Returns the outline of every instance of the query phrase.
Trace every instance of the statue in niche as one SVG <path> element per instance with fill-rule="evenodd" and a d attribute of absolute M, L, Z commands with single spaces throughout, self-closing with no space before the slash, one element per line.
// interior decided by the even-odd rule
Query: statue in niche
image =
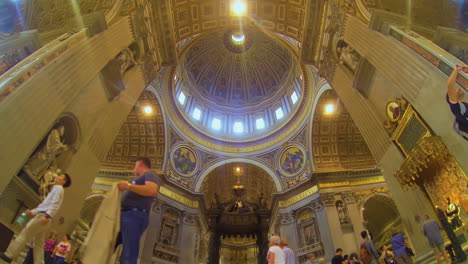
<path fill-rule="evenodd" d="M 220 204 L 219 195 L 216 193 L 214 193 L 215 204 L 217 208 Z"/>
<path fill-rule="evenodd" d="M 47 170 L 60 154 L 69 149 L 68 145 L 64 144 L 63 139 L 65 127 L 61 124 L 52 129 L 48 135 L 46 142 L 38 147 L 35 152 L 27 161 L 23 168 L 24 171 L 32 178 L 36 180 L 40 180 L 46 170 Z"/>
<path fill-rule="evenodd" d="M 345 42 L 343 40 L 339 40 L 337 46 L 336 51 L 339 61 L 339 63 L 345 65 L 350 68 L 353 72 L 355 72 L 359 64 L 360 60 L 360 55 L 351 47 Z"/>
<path fill-rule="evenodd" d="M 335 203 L 338 214 L 339 220 L 341 224 L 346 224 L 350 223 L 348 213 L 345 205 L 342 200 L 337 200 L 336 203 Z"/>
<path fill-rule="evenodd" d="M 264 196 L 264 195 L 265 194 L 261 193 L 259 199 L 259 207 L 263 209 L 268 207 L 267 206 Z"/>
<path fill-rule="evenodd" d="M 129 48 L 127 48 L 123 50 L 122 51 L 117 57 L 117 59 L 121 64 L 120 69 L 120 73 L 123 74 L 130 68 L 138 63 L 135 60 L 135 55 L 133 51 Z"/>
<path fill-rule="evenodd" d="M 446 209 L 446 213 L 448 221 L 452 226 L 454 230 L 455 230 L 462 226 L 462 222 L 459 216 L 460 210 L 458 206 L 452 202 L 451 202 L 450 198 L 447 198 L 447 203 L 448 205 Z"/>
<path fill-rule="evenodd" d="M 56 177 L 60 175 L 62 173 L 61 169 L 57 168 L 56 164 L 53 164 L 48 168 L 40 179 L 39 182 L 40 187 L 39 188 L 39 193 L 42 199 L 45 199 L 50 190 L 51 185 L 54 181 Z"/>

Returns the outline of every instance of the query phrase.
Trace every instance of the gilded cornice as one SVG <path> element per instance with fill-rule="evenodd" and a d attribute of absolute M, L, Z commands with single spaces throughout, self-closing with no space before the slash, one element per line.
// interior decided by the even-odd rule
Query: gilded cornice
<path fill-rule="evenodd" d="M 278 204 L 280 208 L 288 207 L 307 198 L 316 193 L 318 193 L 319 187 L 316 185 L 312 187 L 292 197 L 288 199 L 283 201 L 279 201 Z"/>

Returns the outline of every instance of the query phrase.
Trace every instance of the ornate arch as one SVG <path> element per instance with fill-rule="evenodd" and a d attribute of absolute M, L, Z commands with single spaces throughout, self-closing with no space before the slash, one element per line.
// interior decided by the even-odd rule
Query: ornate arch
<path fill-rule="evenodd" d="M 276 187 L 276 191 L 283 191 L 282 181 L 279 175 L 276 174 L 274 170 L 267 165 L 262 162 L 255 160 L 247 158 L 230 158 L 228 159 L 221 160 L 213 164 L 206 168 L 200 173 L 200 177 L 196 180 L 195 189 L 196 192 L 199 192 L 202 184 L 207 175 L 216 168 L 223 165 L 231 163 L 238 163 L 238 162 L 251 164 L 259 167 L 265 171 L 271 177 L 274 182 Z"/>

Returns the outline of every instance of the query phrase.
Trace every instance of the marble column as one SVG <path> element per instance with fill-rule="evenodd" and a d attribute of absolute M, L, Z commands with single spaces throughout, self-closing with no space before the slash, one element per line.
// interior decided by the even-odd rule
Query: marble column
<path fill-rule="evenodd" d="M 200 229 L 197 220 L 198 216 L 184 213 L 183 218 L 183 224 L 181 230 L 179 242 L 180 253 L 179 262 L 177 262 L 181 264 L 192 263 L 197 263 L 197 247 L 198 243 L 197 239 Z"/>
<path fill-rule="evenodd" d="M 344 203 L 345 201 L 347 208 L 349 216 L 353 226 L 355 238 L 357 243 L 358 248 L 361 241 L 362 240 L 363 240 L 360 234 L 365 228 L 363 224 L 363 220 L 361 216 L 361 210 L 359 209 L 354 197 L 352 193 L 351 192 L 347 192 L 343 194 Z"/>
<path fill-rule="evenodd" d="M 283 238 L 287 239 L 290 248 L 294 250 L 295 252 L 300 247 L 298 234 L 297 233 L 297 229 L 296 220 L 293 214 L 294 213 L 287 213 L 285 214 L 281 214 L 279 215 L 280 223 L 280 237 Z"/>
<path fill-rule="evenodd" d="M 324 206 L 322 201 L 320 199 L 313 202 L 312 204 L 317 221 L 320 237 L 320 241 L 322 242 L 324 253 L 325 259 L 331 259 L 335 253 L 335 246 L 334 246 L 331 227 L 329 223 L 327 213 Z"/>
<path fill-rule="evenodd" d="M 337 248 L 343 248 L 344 246 L 343 238 L 343 234 L 337 210 L 336 211 L 334 195 L 333 193 L 322 193 L 321 195 L 324 203 L 324 210 L 326 214 L 329 227 L 329 231 L 330 229 L 334 248 L 333 251 Z"/>
<path fill-rule="evenodd" d="M 162 223 L 162 214 L 164 206 L 164 203 L 156 199 L 153 203 L 152 209 L 150 215 L 150 219 L 149 224 L 143 238 L 141 242 L 140 251 L 140 264 L 151 264 L 152 262 L 153 252 L 156 241 L 159 236 Z"/>

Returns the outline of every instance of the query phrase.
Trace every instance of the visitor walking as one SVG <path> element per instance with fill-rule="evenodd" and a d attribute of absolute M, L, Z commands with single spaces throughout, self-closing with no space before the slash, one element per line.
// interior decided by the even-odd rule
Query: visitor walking
<path fill-rule="evenodd" d="M 151 162 L 149 158 L 145 157 L 136 160 L 134 169 L 135 179 L 130 183 L 126 181 L 122 181 L 118 183 L 118 189 L 122 192 L 121 209 L 121 219 L 120 223 L 121 229 L 121 235 L 123 247 L 120 262 L 123 264 L 136 264 L 138 257 L 141 237 L 148 225 L 150 208 L 153 200 L 157 194 L 162 182 L 160 178 L 155 172 L 151 170 Z"/>
<path fill-rule="evenodd" d="M 444 244 L 444 239 L 441 233 L 441 228 L 438 223 L 434 220 L 430 219 L 428 215 L 425 215 L 424 218 L 425 221 L 423 225 L 423 232 L 427 239 L 429 243 L 429 244 L 433 249 L 438 264 L 441 264 L 441 254 L 442 254 L 446 262 L 446 263 L 450 263 L 449 257 L 445 249 Z"/>
<path fill-rule="evenodd" d="M 379 263 L 382 264 L 392 264 L 395 256 L 394 255 L 392 251 L 391 252 L 385 244 L 378 249 L 380 255 L 379 259 Z"/>
<path fill-rule="evenodd" d="M 25 212 L 31 218 L 15 240 L 12 241 L 6 251 L 0 253 L 0 259 L 8 263 L 12 263 L 12 260 L 16 259 L 29 241 L 33 240 L 34 246 L 34 264 L 44 264 L 44 248 L 45 236 L 49 231 L 51 225 L 51 221 L 61 207 L 64 197 L 64 188 L 68 188 L 71 184 L 71 177 L 65 173 L 56 177 L 54 181 L 54 186 L 43 202 L 33 209 Z"/>
<path fill-rule="evenodd" d="M 348 260 L 345 260 L 343 256 L 343 250 L 341 248 L 337 248 L 339 249 L 336 249 L 336 253 L 334 257 L 332 258 L 331 263 L 334 264 L 348 264 Z"/>
<path fill-rule="evenodd" d="M 54 258 L 54 264 L 64 264 L 66 263 L 65 260 L 70 252 L 71 250 L 70 235 L 66 234 L 63 238 L 63 241 L 58 244 L 55 248 L 54 253 L 55 257 Z"/>
<path fill-rule="evenodd" d="M 412 264 L 413 262 L 412 258 L 408 253 L 409 248 L 408 247 L 408 242 L 403 234 L 394 229 L 391 233 L 392 233 L 391 243 L 394 250 L 395 258 L 396 262 L 399 264 Z"/>
<path fill-rule="evenodd" d="M 45 264 L 53 264 L 53 259 L 52 255 L 54 250 L 57 243 L 56 238 L 56 234 L 54 233 L 52 233 L 49 238 L 45 241 L 44 252 L 44 260 Z"/>
<path fill-rule="evenodd" d="M 368 232 L 364 230 L 364 231 L 361 232 L 361 237 L 364 239 L 360 247 L 360 260 L 361 260 L 363 264 L 376 264 L 378 263 L 379 255 L 376 249 L 375 248 L 373 241 L 372 241 Z"/>
<path fill-rule="evenodd" d="M 307 257 L 307 261 L 306 264 L 318 264 L 318 260 L 317 262 L 315 253 L 310 253 L 305 257 Z"/>
<path fill-rule="evenodd" d="M 270 239 L 270 247 L 267 256 L 268 264 L 285 264 L 285 256 L 282 249 L 280 247 L 281 242 L 280 241 L 280 237 L 278 236 L 272 236 Z"/>
<path fill-rule="evenodd" d="M 291 248 L 288 247 L 288 243 L 286 239 L 281 239 L 281 243 L 280 247 L 282 248 L 285 258 L 285 264 L 295 264 L 296 262 L 296 260 L 294 252 Z"/>

